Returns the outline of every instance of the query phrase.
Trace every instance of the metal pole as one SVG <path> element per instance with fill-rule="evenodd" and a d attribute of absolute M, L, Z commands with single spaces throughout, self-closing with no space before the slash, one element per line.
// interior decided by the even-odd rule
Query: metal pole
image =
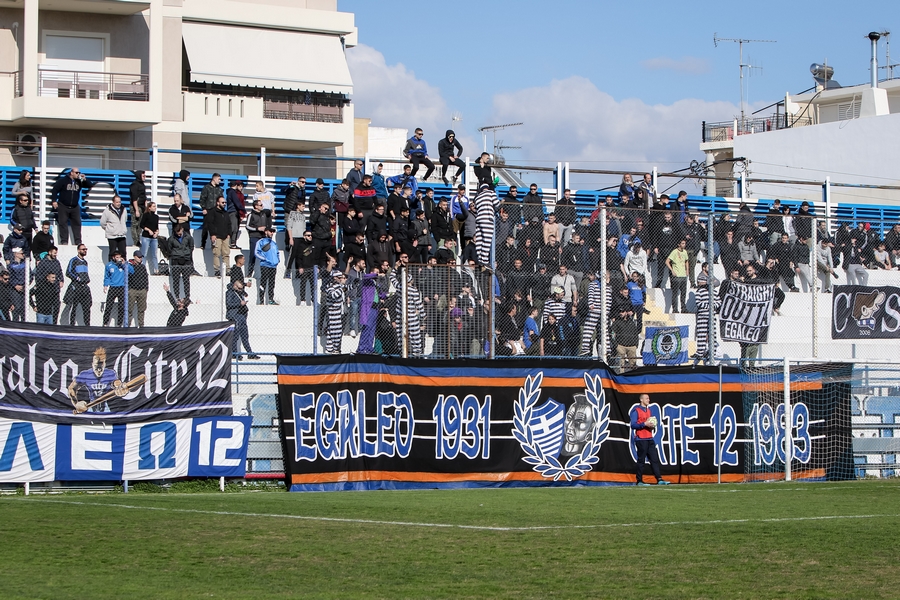
<path fill-rule="evenodd" d="M 30 482 L 26 481 L 25 483 L 24 481 L 24 495 L 26 496 L 30 495 Z"/>
<path fill-rule="evenodd" d="M 224 476 L 219 478 L 219 488 L 221 492 L 225 492 L 225 478 Z"/>
<path fill-rule="evenodd" d="M 609 292 L 607 278 L 609 275 L 607 268 L 607 228 L 606 224 L 607 210 L 604 205 L 600 210 L 601 232 L 601 245 L 600 249 L 601 253 L 599 274 L 601 274 L 601 300 L 602 304 L 600 328 L 600 335 L 601 361 L 606 361 L 609 350 L 607 346 L 607 339 L 608 317 L 606 301 Z"/>
<path fill-rule="evenodd" d="M 220 320 L 225 322 L 226 318 L 226 305 L 225 296 L 227 292 L 226 279 L 223 275 L 220 279 Z"/>
<path fill-rule="evenodd" d="M 23 262 L 24 260 L 24 268 L 25 284 L 23 290 L 23 318 L 24 322 L 28 322 L 32 316 L 31 312 L 30 299 L 31 276 L 30 255 L 24 255 Z"/>
<path fill-rule="evenodd" d="M 313 307 L 313 326 L 312 341 L 313 345 L 312 354 L 317 356 L 318 338 L 319 310 L 318 295 L 319 271 L 319 266 L 314 264 L 313 271 L 312 293 Z"/>
<path fill-rule="evenodd" d="M 823 199 L 825 207 L 825 212 L 826 228 L 829 234 L 831 234 L 831 222 L 830 224 L 831 207 L 830 176 L 827 176 L 823 185 Z"/>
<path fill-rule="evenodd" d="M 722 364 L 719 364 L 719 379 L 718 398 L 717 413 L 719 417 L 719 421 L 720 425 L 719 429 L 719 433 L 716 437 L 716 452 L 717 474 L 717 483 L 721 484 L 721 424 L 723 420 L 722 417 L 722 398 L 723 376 L 723 369 Z"/>
<path fill-rule="evenodd" d="M 810 270 L 810 287 L 812 306 L 812 354 L 813 358 L 818 358 L 819 340 L 819 321 L 818 323 L 819 314 L 817 286 L 817 256 L 818 234 L 817 219 L 813 218 L 811 239 L 812 247 L 810 254 L 809 266 Z"/>
<path fill-rule="evenodd" d="M 130 327 L 129 310 L 129 275 L 128 270 L 129 264 L 127 258 L 124 262 L 124 323 L 119 323 L 118 327 Z"/>
<path fill-rule="evenodd" d="M 40 168 L 38 184 L 38 192 L 37 196 L 38 200 L 40 221 L 47 220 L 46 194 L 47 190 L 47 138 L 43 135 L 41 138 L 40 163 Z"/>
<path fill-rule="evenodd" d="M 151 156 L 151 192 L 149 196 L 150 200 L 156 201 L 158 186 L 158 172 L 159 168 L 158 157 L 158 143 L 153 141 Z M 190 204 L 189 199 L 185 199 L 186 203 Z"/>
<path fill-rule="evenodd" d="M 260 149 L 259 170 L 259 174 L 260 180 L 265 183 L 266 171 L 266 149 L 263 145 Z"/>
<path fill-rule="evenodd" d="M 785 421 L 784 425 L 785 429 L 785 481 L 792 481 L 791 465 L 792 455 L 792 433 L 791 424 L 792 420 L 790 394 L 790 362 L 786 357 L 783 366 L 784 392 L 784 417 Z"/>
<path fill-rule="evenodd" d="M 487 295 L 490 302 L 490 335 L 489 358 L 493 360 L 496 356 L 495 348 L 496 342 L 496 323 L 494 289 L 494 279 L 495 275 L 494 271 L 495 265 L 496 235 L 492 235 L 490 250 L 489 271 L 489 291 Z M 494 229 L 494 234 L 496 233 L 495 222 L 491 224 Z"/>
<path fill-rule="evenodd" d="M 652 184 L 654 193 L 658 193 L 658 169 L 655 165 L 652 169 Z M 649 198 L 645 198 L 645 201 L 649 206 L 651 203 Z"/>
<path fill-rule="evenodd" d="M 711 365 L 715 360 L 716 331 L 715 314 L 715 303 L 714 264 L 713 260 L 715 255 L 714 248 L 714 235 L 715 213 L 711 211 L 708 215 L 706 263 L 707 262 L 709 266 L 709 275 L 707 284 L 709 304 L 708 309 L 709 323 L 708 327 L 707 340 L 708 347 L 707 352 L 708 356 L 707 359 Z"/>
<path fill-rule="evenodd" d="M 130 493 L 129 492 L 129 482 L 126 478 L 126 480 L 123 480 L 123 492 L 126 494 Z"/>
<path fill-rule="evenodd" d="M 401 279 L 401 329 L 401 357 L 405 359 L 408 358 L 408 285 L 406 269 L 399 270 Z"/>

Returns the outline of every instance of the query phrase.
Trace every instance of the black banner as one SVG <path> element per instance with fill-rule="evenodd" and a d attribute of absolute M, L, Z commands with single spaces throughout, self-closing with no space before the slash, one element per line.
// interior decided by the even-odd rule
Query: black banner
<path fill-rule="evenodd" d="M 0 322 L 0 416 L 16 420 L 52 423 L 126 423 L 178 418 L 232 415 L 230 376 L 233 325 L 223 323 L 167 328 L 126 329 L 93 327 L 44 326 L 35 324 Z"/>
<path fill-rule="evenodd" d="M 734 281 L 728 281 L 723 284 L 725 288 L 719 312 L 721 340 L 751 344 L 759 344 L 766 343 L 774 304 L 775 284 L 751 284 Z"/>
<path fill-rule="evenodd" d="M 887 286 L 875 287 L 846 285 L 848 286 L 836 286 L 833 295 L 832 318 L 832 339 L 893 339 L 900 338 L 900 288 Z"/>
<path fill-rule="evenodd" d="M 651 394 L 650 409 L 660 424 L 655 433 L 663 476 L 674 482 L 716 482 L 720 463 L 723 481 L 743 481 L 743 455 L 737 432 L 743 414 L 740 375 L 736 369 L 724 367 L 722 403 L 719 407 L 719 369 L 712 367 L 684 368 L 645 368 L 620 376 L 596 362 L 550 359 L 484 360 L 402 360 L 376 356 L 278 357 L 279 397 L 287 483 L 293 491 L 453 487 L 618 484 L 635 482 L 636 452 L 631 440 L 630 416 L 641 392 Z M 655 482 L 647 467 L 644 480 Z"/>

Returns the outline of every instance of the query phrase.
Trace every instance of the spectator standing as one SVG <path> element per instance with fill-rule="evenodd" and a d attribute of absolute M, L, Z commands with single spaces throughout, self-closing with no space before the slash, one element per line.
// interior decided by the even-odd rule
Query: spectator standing
<path fill-rule="evenodd" d="M 311 215 L 318 210 L 321 204 L 326 204 L 330 210 L 331 209 L 330 200 L 330 196 L 328 192 L 325 188 L 325 181 L 321 178 L 317 178 L 315 184 L 315 188 L 309 198 L 309 211 Z"/>
<path fill-rule="evenodd" d="M 275 231 L 274 227 L 268 227 L 265 233 L 265 237 L 256 244 L 255 254 L 260 263 L 260 274 L 258 284 L 258 304 L 278 305 L 274 298 L 275 278 L 280 255 L 276 240 L 274 238 Z"/>
<path fill-rule="evenodd" d="M 51 200 L 53 210 L 57 211 L 58 232 L 60 244 L 68 244 L 69 236 L 69 226 L 71 223 L 74 245 L 81 244 L 81 194 L 83 189 L 89 189 L 96 185 L 93 181 L 86 179 L 78 168 L 71 168 L 68 174 L 57 180 L 51 190 Z"/>
<path fill-rule="evenodd" d="M 205 250 L 207 240 L 209 236 L 209 231 L 208 227 L 211 220 L 207 218 L 215 211 L 217 204 L 219 198 L 225 196 L 220 186 L 221 182 L 221 175 L 215 172 L 210 181 L 202 188 L 199 200 L 199 205 L 203 215 L 204 215 L 201 236 L 201 249 Z"/>
<path fill-rule="evenodd" d="M 0 320 L 11 321 L 11 315 L 15 308 L 12 297 L 12 288 L 10 284 L 10 272 L 7 270 L 0 270 Z"/>
<path fill-rule="evenodd" d="M 330 354 L 340 354 L 343 330 L 342 317 L 343 311 L 346 301 L 346 277 L 344 273 L 336 270 L 331 273 L 329 280 L 325 283 L 323 291 L 323 298 L 325 305 L 326 312 L 325 353 Z"/>
<path fill-rule="evenodd" d="M 369 217 L 373 212 L 377 199 L 377 191 L 373 184 L 373 176 L 369 174 L 362 175 L 362 180 L 355 188 L 351 187 L 353 198 L 353 204 L 358 214 L 362 214 L 362 223 L 367 223 Z"/>
<path fill-rule="evenodd" d="M 190 231 L 190 221 L 192 214 L 190 207 L 184 201 L 184 197 L 177 193 L 173 196 L 173 203 L 169 209 L 169 237 L 173 236 L 176 225 L 181 225 L 184 231 Z"/>
<path fill-rule="evenodd" d="M 194 270 L 193 260 L 194 242 L 193 237 L 184 228 L 182 224 L 176 224 L 172 236 L 168 239 L 169 249 L 171 286 L 177 298 L 190 298 L 190 277 Z"/>
<path fill-rule="evenodd" d="M 115 250 L 124 256 L 126 249 L 127 215 L 121 199 L 118 195 L 114 195 L 110 204 L 106 207 L 101 215 L 100 221 L 100 225 L 103 230 L 109 246 L 109 254 L 110 260 Z"/>
<path fill-rule="evenodd" d="M 701 271 L 697 278 L 698 285 L 695 298 L 696 308 L 696 352 L 691 358 L 695 360 L 695 364 L 702 360 L 709 361 L 709 339 L 713 338 L 713 356 L 715 356 L 718 346 L 715 320 L 710 321 L 710 298 L 709 287 L 710 279 L 712 277 L 713 289 L 717 288 L 717 283 L 709 271 L 709 262 L 704 262 L 701 266 Z M 713 295 L 711 299 L 714 303 L 713 310 L 714 314 L 718 312 L 720 303 L 717 295 Z"/>
<path fill-rule="evenodd" d="M 250 346 L 249 333 L 247 322 L 248 309 L 247 294 L 244 288 L 244 283 L 242 279 L 234 280 L 226 295 L 225 301 L 226 307 L 226 318 L 235 324 L 235 332 L 233 338 L 233 355 L 239 355 L 241 343 L 248 354 L 247 358 L 253 360 L 259 359 L 258 355 L 253 352 Z M 242 356 L 237 356 L 237 360 L 241 360 Z"/>
<path fill-rule="evenodd" d="M 824 293 L 830 293 L 833 291 L 832 286 L 832 278 L 838 278 L 834 268 L 834 258 L 833 249 L 835 244 L 832 238 L 825 237 L 820 240 L 819 247 L 816 252 L 817 270 L 821 275 L 823 283 L 821 291 Z"/>
<path fill-rule="evenodd" d="M 363 161 L 355 158 L 353 167 L 348 172 L 344 179 L 348 181 L 348 185 L 351 195 L 362 182 L 363 178 Z"/>
<path fill-rule="evenodd" d="M 33 206 L 33 191 L 32 172 L 26 169 L 21 171 L 18 179 L 14 184 L 11 193 L 17 204 L 22 197 L 26 198 L 29 206 Z"/>
<path fill-rule="evenodd" d="M 141 250 L 135 250 L 129 265 L 128 294 L 129 315 L 128 322 L 134 321 L 137 327 L 144 328 L 144 319 L 147 307 L 147 301 L 149 286 L 149 275 L 144 260 L 144 256 Z"/>
<path fill-rule="evenodd" d="M 9 288 L 12 301 L 12 312 L 11 316 L 13 321 L 23 322 L 25 318 L 26 270 L 29 266 L 25 260 L 25 251 L 20 246 L 12 249 L 12 260 L 7 263 L 8 271 L 10 275 Z"/>
<path fill-rule="evenodd" d="M 482 185 L 490 185 L 493 189 L 494 183 L 494 179 L 491 166 L 491 155 L 484 151 L 477 160 L 473 168 L 476 179 L 476 183 L 479 187 Z"/>
<path fill-rule="evenodd" d="M 134 171 L 135 178 L 129 188 L 129 194 L 131 205 L 132 222 L 131 229 L 132 244 L 135 246 L 141 246 L 142 242 L 142 228 L 140 224 L 141 219 L 145 211 L 147 200 L 145 179 L 146 175 L 143 170 Z"/>
<path fill-rule="evenodd" d="M 594 337 L 601 319 L 604 306 L 600 282 L 597 278 L 595 271 L 588 271 L 587 276 L 590 281 L 587 294 L 588 312 L 587 318 L 582 329 L 581 344 L 579 355 L 586 356 L 590 356 L 592 348 L 594 344 Z"/>
<path fill-rule="evenodd" d="M 35 310 L 36 316 L 36 323 L 45 324 L 56 325 L 58 317 L 60 305 L 60 288 L 55 273 L 49 272 L 42 277 L 37 278 L 29 293 L 30 303 L 31 307 Z"/>
<path fill-rule="evenodd" d="M 560 230 L 560 243 L 564 245 L 568 242 L 572 234 L 577 216 L 574 201 L 571 195 L 571 189 L 565 189 L 562 198 L 558 200 L 554 211 Z"/>
<path fill-rule="evenodd" d="M 810 250 L 807 239 L 804 234 L 798 234 L 794 247 L 793 261 L 795 272 L 798 278 L 803 292 L 805 293 L 811 290 L 813 286 L 812 275 L 810 271 Z"/>
<path fill-rule="evenodd" d="M 644 204 L 636 206 L 639 208 L 649 209 L 650 207 L 655 205 L 657 200 L 657 188 L 653 185 L 652 176 L 650 173 L 645 173 L 639 187 L 642 193 Z"/>
<path fill-rule="evenodd" d="M 447 129 L 445 136 L 438 144 L 439 159 L 442 166 L 441 173 L 442 182 L 446 185 L 450 185 L 451 183 L 446 177 L 446 174 L 450 165 L 457 166 L 457 171 L 452 177 L 452 184 L 455 186 L 464 169 L 465 165 L 461 158 L 463 151 L 463 147 L 457 139 L 454 130 Z"/>
<path fill-rule="evenodd" d="M 376 193 L 376 204 L 386 204 L 388 193 L 385 179 L 382 173 L 383 169 L 383 163 L 379 163 L 376 168 L 375 172 L 372 176 L 372 184 Z"/>
<path fill-rule="evenodd" d="M 158 275 L 158 259 L 157 254 L 159 230 L 159 216 L 156 209 L 156 203 L 150 200 L 146 205 L 140 221 L 141 235 L 140 246 L 142 257 L 146 256 L 149 263 L 149 273 L 153 275 Z"/>
<path fill-rule="evenodd" d="M 237 179 L 231 181 L 226 196 L 226 210 L 231 223 L 232 238 L 230 241 L 230 249 L 238 249 L 237 242 L 241 232 L 240 226 L 246 214 L 246 210 L 245 197 L 243 191 L 244 181 Z"/>
<path fill-rule="evenodd" d="M 686 240 L 682 239 L 674 250 L 671 251 L 666 260 L 666 266 L 670 272 L 671 304 L 673 313 L 682 313 L 687 312 L 686 299 L 688 256 L 686 249 Z"/>
<path fill-rule="evenodd" d="M 38 259 L 41 254 L 48 251 L 51 247 L 56 247 L 53 235 L 50 230 L 51 228 L 51 223 L 48 219 L 41 223 L 41 229 L 36 233 L 31 241 L 31 250 L 33 258 Z M 22 233 L 25 233 L 24 228 Z"/>
<path fill-rule="evenodd" d="M 84 326 L 90 326 L 91 320 L 92 294 L 90 287 L 90 277 L 87 258 L 88 249 L 84 244 L 80 244 L 77 249 L 77 255 L 71 258 L 66 269 L 66 275 L 69 279 L 70 283 L 64 296 L 64 302 L 69 309 L 69 325 L 76 326 L 77 307 L 81 307 Z"/>
<path fill-rule="evenodd" d="M 616 317 L 612 322 L 611 328 L 616 347 L 616 355 L 619 360 L 620 372 L 634 368 L 636 366 L 637 350 L 641 329 L 636 320 L 635 315 L 623 317 Z"/>
<path fill-rule="evenodd" d="M 352 194 L 348 180 L 344 179 L 334 190 L 331 199 L 332 208 L 337 218 L 338 231 L 342 231 L 347 218 L 348 211 L 350 206 Z M 336 246 L 339 248 L 343 241 L 340 236 L 336 242 Z"/>
<path fill-rule="evenodd" d="M 544 222 L 543 196 L 539 193 L 537 184 L 533 183 L 529 185 L 529 192 L 523 197 L 523 217 L 525 222 L 529 223 L 536 219 L 540 222 Z"/>
<path fill-rule="evenodd" d="M 847 281 L 848 285 L 855 285 L 866 286 L 868 282 L 868 275 L 865 268 L 864 259 L 862 251 L 857 244 L 857 237 L 851 237 L 849 245 L 845 248 L 842 260 L 842 264 L 847 275 Z"/>
<path fill-rule="evenodd" d="M 494 238 L 495 216 L 500 207 L 500 201 L 490 185 L 481 184 L 480 189 L 474 200 L 476 230 L 475 235 L 478 258 L 480 264 L 489 267 L 493 267 L 491 252 Z"/>
<path fill-rule="evenodd" d="M 765 223 L 766 231 L 769 237 L 769 247 L 774 245 L 781 239 L 781 234 L 785 232 L 784 223 L 783 212 L 780 199 L 775 199 L 766 216 Z"/>
<path fill-rule="evenodd" d="M 175 180 L 173 186 L 173 196 L 176 195 L 180 196 L 183 202 L 188 208 L 190 211 L 191 201 L 191 196 L 190 189 L 188 185 L 188 180 L 190 177 L 190 172 L 186 170 L 181 170 Z M 190 225 L 188 224 L 185 229 L 190 231 Z"/>
<path fill-rule="evenodd" d="M 105 266 L 103 283 L 106 300 L 102 324 L 104 327 L 109 326 L 114 304 L 118 304 L 117 323 L 118 327 L 125 327 L 125 295 L 126 273 L 130 276 L 134 271 L 132 265 L 126 262 L 120 250 L 114 250 L 111 254 L 110 262 Z"/>
<path fill-rule="evenodd" d="M 427 145 L 423 138 L 424 134 L 422 128 L 417 128 L 414 133 L 414 136 L 407 140 L 406 144 L 403 150 L 403 156 L 411 162 L 412 166 L 410 175 L 414 177 L 418 171 L 420 164 L 424 164 L 427 169 L 423 180 L 427 181 L 435 169 L 433 162 L 428 158 Z"/>
<path fill-rule="evenodd" d="M 618 196 L 618 200 L 620 204 L 627 204 L 633 202 L 635 195 L 635 187 L 631 174 L 623 174 L 621 183 L 619 187 Z"/>
<path fill-rule="evenodd" d="M 228 270 L 230 261 L 229 239 L 231 234 L 231 223 L 225 208 L 225 196 L 218 196 L 215 208 L 207 212 L 205 220 L 206 230 L 209 234 L 213 249 L 213 259 L 214 275 L 217 277 L 221 276 L 222 268 Z"/>
<path fill-rule="evenodd" d="M 30 196 L 26 194 L 21 194 L 16 198 L 16 202 L 10 217 L 10 225 L 20 225 L 22 230 L 22 234 L 28 241 L 31 245 L 33 241 L 32 237 L 37 227 L 36 221 Z"/>
<path fill-rule="evenodd" d="M 3 258 L 8 263 L 12 260 L 14 251 L 18 249 L 22 250 L 23 254 L 27 256 L 31 249 L 28 239 L 24 236 L 22 224 L 15 224 L 10 234 L 3 243 Z"/>
<path fill-rule="evenodd" d="M 248 232 L 250 261 L 249 266 L 250 274 L 252 274 L 256 260 L 255 252 L 257 243 L 265 236 L 265 232 L 272 224 L 270 215 L 263 210 L 262 203 L 254 199 L 251 211 L 248 216 L 246 224 L 246 228 Z"/>

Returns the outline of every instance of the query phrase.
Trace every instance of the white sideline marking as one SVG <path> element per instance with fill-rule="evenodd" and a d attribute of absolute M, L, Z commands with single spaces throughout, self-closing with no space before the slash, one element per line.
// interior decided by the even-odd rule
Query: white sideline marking
<path fill-rule="evenodd" d="M 277 518 L 310 521 L 434 528 L 459 529 L 493 531 L 531 531 L 577 529 L 603 529 L 657 526 L 712 525 L 750 523 L 764 523 L 883 518 L 900 518 L 900 514 L 836 515 L 755 519 L 726 519 L 656 522 L 639 522 L 584 525 L 515 526 L 491 526 L 376 520 L 261 513 L 249 513 L 233 511 L 219 511 L 192 509 L 185 509 L 105 503 L 55 500 L 29 500 L 35 502 L 101 507 L 110 507 L 127 509 L 225 516 Z"/>

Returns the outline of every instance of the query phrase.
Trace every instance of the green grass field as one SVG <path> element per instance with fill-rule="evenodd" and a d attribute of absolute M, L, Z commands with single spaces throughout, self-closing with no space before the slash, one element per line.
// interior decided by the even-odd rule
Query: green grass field
<path fill-rule="evenodd" d="M 318 597 L 443 598 L 478 597 L 896 598 L 900 593 L 900 542 L 900 480 L 836 483 L 550 489 L 504 489 L 344 493 L 122 494 L 0 497 L 0 596 L 40 598 L 194 598 Z"/>

